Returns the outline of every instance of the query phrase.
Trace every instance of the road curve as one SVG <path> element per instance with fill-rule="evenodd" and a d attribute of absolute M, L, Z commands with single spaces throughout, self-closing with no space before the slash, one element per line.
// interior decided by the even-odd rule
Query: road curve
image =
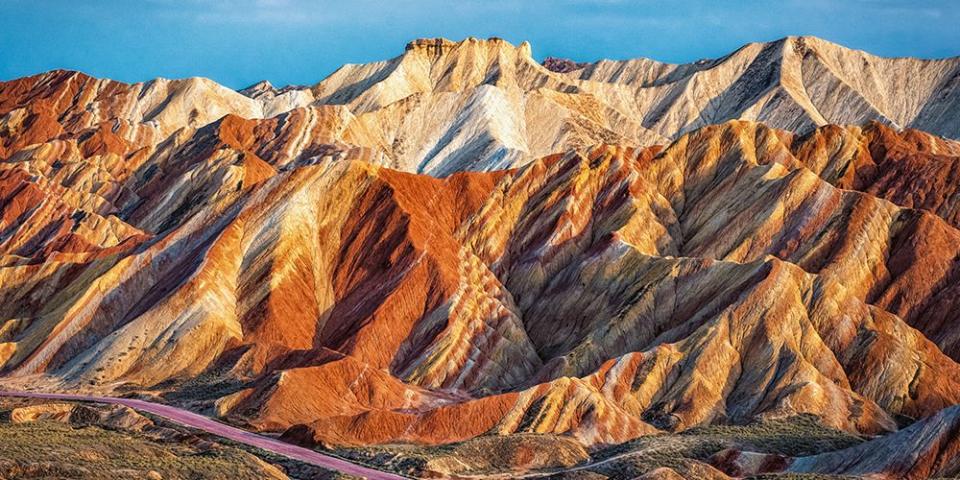
<path fill-rule="evenodd" d="M 294 445 L 269 437 L 246 431 L 189 411 L 170 406 L 142 400 L 110 397 L 50 393 L 7 391 L 0 391 L 0 396 L 85 402 L 122 405 L 164 418 L 174 423 L 204 431 L 217 436 L 306 463 L 350 475 L 376 480 L 390 480 L 408 478 L 399 475 L 370 468 L 312 450 Z"/>

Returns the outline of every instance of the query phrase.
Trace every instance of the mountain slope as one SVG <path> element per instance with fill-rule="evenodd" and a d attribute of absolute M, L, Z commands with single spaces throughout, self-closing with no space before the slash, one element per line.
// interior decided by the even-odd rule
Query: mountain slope
<path fill-rule="evenodd" d="M 29 257 L 2 271 L 5 286 L 4 367 L 10 375 L 30 380 L 41 374 L 72 387 L 123 384 L 135 389 L 200 377 L 212 385 L 238 385 L 211 399 L 221 414 L 296 438 L 339 444 L 364 444 L 405 440 L 438 444 L 491 432 L 567 433 L 588 445 L 617 443 L 645 434 L 719 422 L 745 422 L 810 412 L 835 428 L 870 434 L 897 429 L 893 416 L 922 418 L 958 401 L 960 367 L 898 314 L 936 305 L 947 326 L 955 324 L 956 309 L 934 299 L 950 297 L 939 273 L 957 271 L 960 232 L 935 214 L 902 208 L 864 193 L 834 188 L 793 155 L 790 135 L 750 122 L 732 122 L 691 132 L 663 150 L 603 147 L 549 157 L 514 171 L 454 174 L 444 180 L 401 173 L 361 162 L 328 160 L 278 171 L 252 151 L 243 132 L 257 131 L 258 122 L 228 118 L 183 144 L 201 166 L 181 175 L 172 170 L 150 187 L 148 199 L 176 197 L 181 190 L 200 195 L 202 207 L 175 215 L 160 206 L 133 210 L 129 218 L 153 232 L 130 240 L 137 248 L 80 257 Z"/>
<path fill-rule="evenodd" d="M 725 57 L 681 65 L 665 64 L 645 59 L 622 61 L 600 61 L 564 74 L 580 80 L 600 82 L 632 89 L 637 112 L 644 115 L 644 126 L 669 136 L 708 124 L 735 118 L 758 120 L 773 127 L 804 132 L 827 123 L 854 124 L 877 120 L 903 128 L 911 127 L 952 138 L 960 137 L 960 126 L 948 112 L 957 107 L 960 73 L 960 59 L 924 60 L 909 58 L 885 58 L 854 50 L 814 37 L 788 37 L 772 42 L 750 44 Z"/>

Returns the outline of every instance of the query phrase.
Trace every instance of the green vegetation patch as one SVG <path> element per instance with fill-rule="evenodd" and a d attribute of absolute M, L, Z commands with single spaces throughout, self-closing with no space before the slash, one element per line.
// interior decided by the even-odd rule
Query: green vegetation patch
<path fill-rule="evenodd" d="M 277 470 L 245 452 L 232 448 L 217 446 L 207 449 L 197 449 L 184 445 L 160 443 L 97 427 L 74 428 L 69 425 L 55 422 L 40 421 L 20 424 L 0 424 L 0 477 L 12 479 L 23 478 L 78 478 L 101 479 L 130 478 L 202 479 L 259 479 L 275 477 Z"/>

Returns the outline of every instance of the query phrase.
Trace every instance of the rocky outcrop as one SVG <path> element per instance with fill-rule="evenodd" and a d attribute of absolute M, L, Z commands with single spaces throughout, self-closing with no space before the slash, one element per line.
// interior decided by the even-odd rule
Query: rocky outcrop
<path fill-rule="evenodd" d="M 81 426 L 95 425 L 109 429 L 131 432 L 140 432 L 147 428 L 154 428 L 154 423 L 149 419 L 127 407 L 119 406 L 97 407 L 72 403 L 46 403 L 15 408 L 10 411 L 10 423 L 24 423 L 42 421 L 51 421 Z"/>
<path fill-rule="evenodd" d="M 10 413 L 10 419 L 11 423 L 22 423 L 33 422 L 42 420 L 53 421 L 68 422 L 73 411 L 76 405 L 65 403 L 51 403 L 14 408 Z"/>
<path fill-rule="evenodd" d="M 456 445 L 426 461 L 423 467 L 424 477 L 441 478 L 452 478 L 478 476 L 495 472 L 510 472 L 518 475 L 526 472 L 549 469 L 549 470 L 569 468 L 589 460 L 588 452 L 576 441 L 567 437 L 543 435 L 517 435 L 515 436 L 484 436 Z"/>
<path fill-rule="evenodd" d="M 729 448 L 716 453 L 709 459 L 709 463 L 725 473 L 738 478 L 782 472 L 794 459 L 783 455 L 743 451 L 737 449 Z"/>
<path fill-rule="evenodd" d="M 583 68 L 589 64 L 583 63 L 578 63 L 566 58 L 548 57 L 542 61 L 542 65 L 547 69 L 553 72 L 560 73 L 568 73 Z"/>

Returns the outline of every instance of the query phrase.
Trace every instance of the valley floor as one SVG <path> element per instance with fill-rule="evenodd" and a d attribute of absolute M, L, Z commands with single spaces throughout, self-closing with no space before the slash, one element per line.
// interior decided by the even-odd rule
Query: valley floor
<path fill-rule="evenodd" d="M 226 426 L 222 429 L 235 430 L 250 438 L 233 441 L 207 430 L 189 427 L 189 418 L 175 421 L 118 404 L 76 402 L 79 396 L 47 395 L 40 397 L 11 396 L 9 391 L 0 394 L 0 479 L 70 478 L 97 479 L 276 479 L 315 479 L 360 478 L 317 466 L 310 462 L 296 460 L 281 453 L 298 448 L 284 443 L 277 451 L 255 447 L 260 443 L 269 447 L 270 439 Z M 392 474 L 368 478 L 396 478 Z M 156 405 L 158 411 L 163 412 L 165 406 Z M 257 442 L 257 436 L 268 441 Z M 308 451 L 317 457 L 325 455 Z"/>
<path fill-rule="evenodd" d="M 741 478 L 803 479 L 852 478 L 856 477 L 813 474 L 744 472 L 728 458 L 733 454 L 745 451 L 765 454 L 761 459 L 769 462 L 768 468 L 776 468 L 775 459 L 805 456 L 839 450 L 863 443 L 866 439 L 823 426 L 814 416 L 802 415 L 790 419 L 743 426 L 720 426 L 692 429 L 682 433 L 647 436 L 619 445 L 588 452 L 566 436 L 522 434 L 500 437 L 487 436 L 456 444 L 434 447 L 400 445 L 336 450 L 337 455 L 383 465 L 405 475 L 420 477 L 596 479 L 662 478 L 717 479 Z"/>
<path fill-rule="evenodd" d="M 928 436 L 955 423 L 956 408 L 948 409 L 929 421 L 922 421 L 887 436 L 874 437 L 858 436 L 825 426 L 816 416 L 806 415 L 739 426 L 723 425 L 694 428 L 678 433 L 645 436 L 623 444 L 588 450 L 570 436 L 547 434 L 484 435 L 464 442 L 435 446 L 402 444 L 371 447 L 309 450 L 223 424 L 180 408 L 141 400 L 59 394 L 0 392 L 0 479 L 78 478 L 217 479 L 449 478 L 658 479 L 728 479 L 733 478 L 789 480 L 797 479 L 898 478 L 868 474 L 843 475 L 803 472 L 812 457 L 819 468 L 831 465 L 830 454 L 838 454 L 848 470 L 868 456 L 861 453 L 887 450 L 891 447 L 909 450 L 912 435 Z"/>

